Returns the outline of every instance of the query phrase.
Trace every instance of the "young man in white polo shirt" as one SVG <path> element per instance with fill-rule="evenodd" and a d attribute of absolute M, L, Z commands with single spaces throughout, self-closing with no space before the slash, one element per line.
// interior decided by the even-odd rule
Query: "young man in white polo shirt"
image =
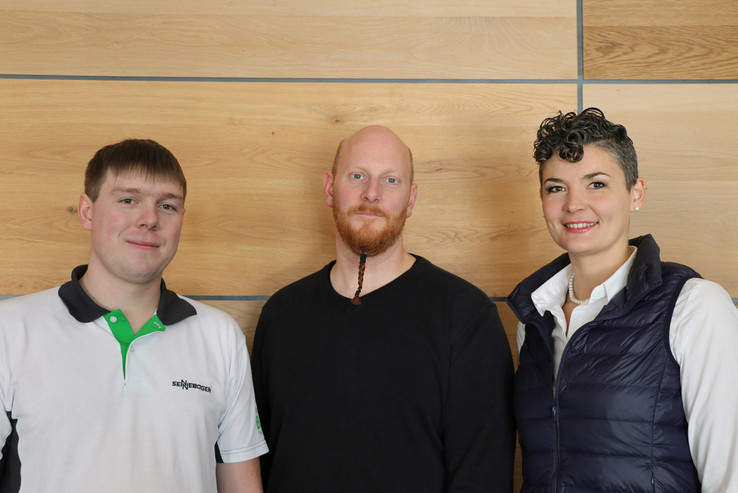
<path fill-rule="evenodd" d="M 61 287 L 0 302 L 0 401 L 6 414 L 0 417 L 0 445 L 4 445 L 0 466 L 0 491 L 54 492 L 261 492 L 258 457 L 268 451 L 258 421 L 245 338 L 233 319 L 220 311 L 167 290 L 161 275 L 176 253 L 185 211 L 186 180 L 175 157 L 164 147 L 150 140 L 127 140 L 99 150 L 88 165 L 78 211 L 83 228 L 91 232 L 89 265 L 75 268 L 71 280 Z"/>

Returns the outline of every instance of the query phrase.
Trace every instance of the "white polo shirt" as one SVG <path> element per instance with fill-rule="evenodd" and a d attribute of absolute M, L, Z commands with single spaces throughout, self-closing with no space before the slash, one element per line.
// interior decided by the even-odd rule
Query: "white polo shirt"
<path fill-rule="evenodd" d="M 21 492 L 104 492 L 109 493 L 216 492 L 216 454 L 224 463 L 250 460 L 268 452 L 258 421 L 245 338 L 235 321 L 224 312 L 167 291 L 162 281 L 162 295 L 156 315 L 129 345 L 115 338 L 131 330 L 121 312 L 109 312 L 93 303 L 77 282 L 87 267 L 81 266 L 74 270 L 72 280 L 61 287 L 0 302 L 0 401 L 7 415 L 0 417 L 0 446 L 14 430 L 17 435 L 17 449 L 6 453 L 20 459 Z M 8 463 L 3 481 L 19 471 Z"/>

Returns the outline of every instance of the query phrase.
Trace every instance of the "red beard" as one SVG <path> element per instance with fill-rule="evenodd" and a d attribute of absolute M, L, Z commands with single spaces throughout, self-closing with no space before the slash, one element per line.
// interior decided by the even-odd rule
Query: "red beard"
<path fill-rule="evenodd" d="M 343 212 L 336 204 L 333 208 L 333 214 L 337 230 L 344 243 L 357 255 L 363 253 L 369 256 L 374 256 L 382 253 L 395 244 L 402 232 L 406 218 L 405 211 L 393 216 L 389 216 L 382 210 L 375 206 L 359 206 Z M 375 231 L 371 224 L 365 224 L 355 230 L 351 224 L 351 217 L 358 212 L 367 212 L 379 215 L 385 219 L 386 225 L 381 231 Z"/>

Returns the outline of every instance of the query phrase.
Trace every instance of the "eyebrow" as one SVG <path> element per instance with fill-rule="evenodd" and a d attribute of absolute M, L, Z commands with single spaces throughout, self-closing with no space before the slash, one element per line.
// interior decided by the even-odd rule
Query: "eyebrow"
<path fill-rule="evenodd" d="M 609 177 L 611 176 L 607 173 L 603 172 L 599 171 L 601 172 L 594 172 L 583 176 L 584 179 L 592 179 L 596 177 L 601 175 Z"/>
<path fill-rule="evenodd" d="M 112 192 L 118 192 L 138 194 L 143 194 L 144 192 L 139 188 L 131 188 L 117 187 L 113 188 Z M 182 194 L 176 194 L 167 192 L 163 194 L 158 195 L 158 200 L 162 200 L 173 199 L 183 200 Z"/>
<path fill-rule="evenodd" d="M 371 170 L 369 166 L 363 165 L 357 165 L 351 166 L 349 163 L 346 167 L 346 172 L 350 174 L 357 172 L 378 176 L 399 175 L 403 172 L 399 167 L 394 167 L 390 169 L 382 171 L 381 173 L 377 173 Z"/>
<path fill-rule="evenodd" d="M 610 177 L 609 173 L 603 172 L 595 172 L 586 174 L 581 178 L 584 180 L 589 180 L 595 178 L 599 176 L 603 176 Z M 555 177 L 545 178 L 544 183 L 551 181 L 557 183 L 563 183 L 565 180 Z"/>

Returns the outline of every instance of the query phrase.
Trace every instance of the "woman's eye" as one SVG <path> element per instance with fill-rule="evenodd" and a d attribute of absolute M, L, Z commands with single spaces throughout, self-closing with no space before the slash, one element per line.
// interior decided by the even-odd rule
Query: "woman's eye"
<path fill-rule="evenodd" d="M 563 191 L 565 189 L 561 186 L 557 185 L 549 187 L 546 190 L 547 193 L 552 194 L 550 193 L 555 193 Z"/>
<path fill-rule="evenodd" d="M 592 188 L 598 189 L 600 188 L 604 188 L 606 185 L 602 182 L 594 182 L 589 186 Z"/>

